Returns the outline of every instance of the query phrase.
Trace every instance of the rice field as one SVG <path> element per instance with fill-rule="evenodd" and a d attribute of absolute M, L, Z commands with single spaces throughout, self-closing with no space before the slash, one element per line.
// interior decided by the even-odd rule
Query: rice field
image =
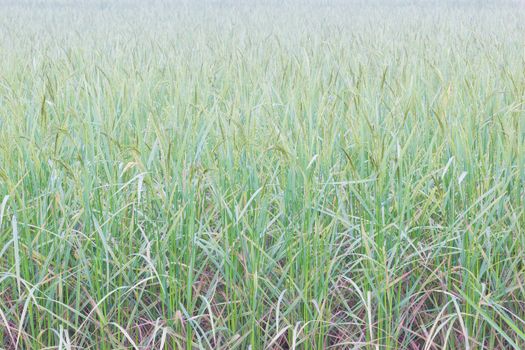
<path fill-rule="evenodd" d="M 327 0 L 174 2 L 170 1 L 0 1 L 0 349 L 17 349 L 318 349 L 525 349 L 525 4 L 506 1 L 353 1 Z"/>

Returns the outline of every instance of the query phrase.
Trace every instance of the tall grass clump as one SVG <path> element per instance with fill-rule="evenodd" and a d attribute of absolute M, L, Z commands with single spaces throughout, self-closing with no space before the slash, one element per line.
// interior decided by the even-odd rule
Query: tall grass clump
<path fill-rule="evenodd" d="M 0 349 L 525 349 L 525 8 L 517 2 L 343 1 L 151 3 L 123 1 L 2 2 L 0 23 Z"/>

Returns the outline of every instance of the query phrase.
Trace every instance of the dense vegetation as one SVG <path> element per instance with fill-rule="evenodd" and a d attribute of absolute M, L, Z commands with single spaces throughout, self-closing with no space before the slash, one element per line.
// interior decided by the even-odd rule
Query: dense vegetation
<path fill-rule="evenodd" d="M 334 1 L 244 4 L 234 3 L 43 2 L 3 3 L 0 15 L 0 348 L 11 349 L 436 349 L 525 349 L 525 63 L 524 58 L 525 8 L 517 3 L 390 2 L 383 4 Z"/>

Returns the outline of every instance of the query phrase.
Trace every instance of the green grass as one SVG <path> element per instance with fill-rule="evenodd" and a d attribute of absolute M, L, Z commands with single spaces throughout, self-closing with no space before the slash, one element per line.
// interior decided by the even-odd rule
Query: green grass
<path fill-rule="evenodd" d="M 7 349 L 496 349 L 525 349 L 525 7 L 519 3 L 441 2 L 350 3 L 336 0 L 325 2 L 258 3 L 158 3 L 148 6 L 128 1 L 103 3 L 70 1 L 5 3 L 0 9 L 0 348 Z"/>

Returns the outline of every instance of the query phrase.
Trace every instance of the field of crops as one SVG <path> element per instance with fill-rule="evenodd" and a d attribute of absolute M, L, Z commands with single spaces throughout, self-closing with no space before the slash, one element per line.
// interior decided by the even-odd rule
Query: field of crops
<path fill-rule="evenodd" d="M 525 6 L 517 2 L 396 0 L 379 2 L 328 0 L 177 2 L 0 0 L 0 349 L 290 349 L 525 349 Z"/>

